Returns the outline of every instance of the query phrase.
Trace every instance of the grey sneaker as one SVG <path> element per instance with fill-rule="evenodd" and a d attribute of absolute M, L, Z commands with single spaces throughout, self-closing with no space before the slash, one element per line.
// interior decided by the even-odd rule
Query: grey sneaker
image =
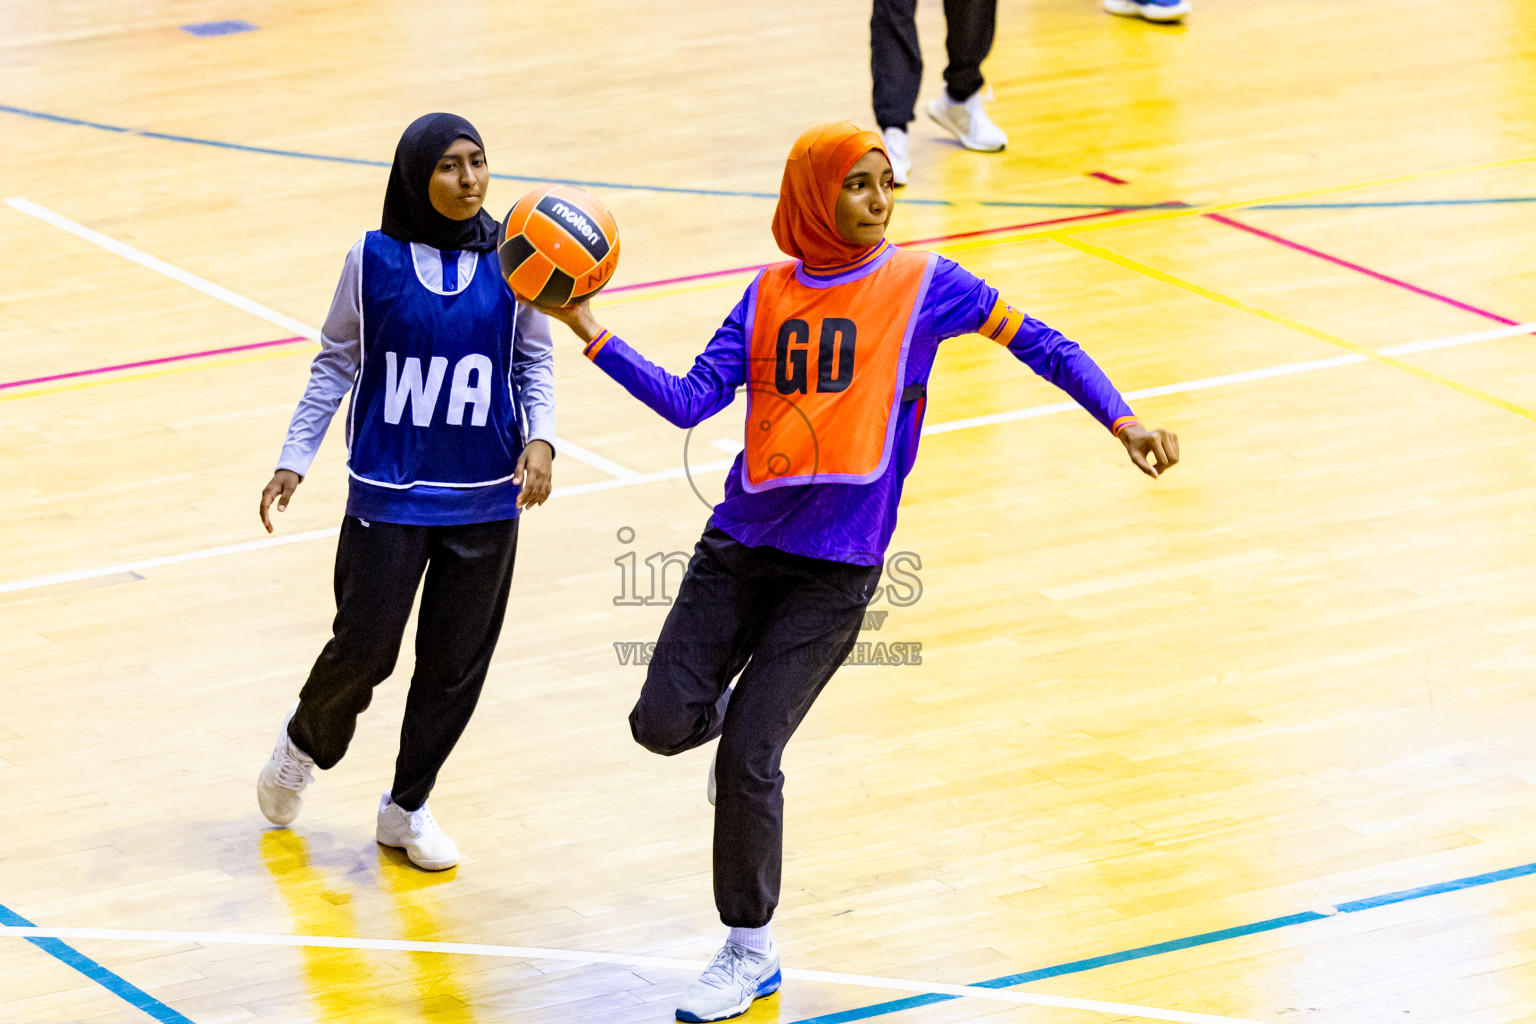
<path fill-rule="evenodd" d="M 770 995 L 778 990 L 782 981 L 778 951 L 776 945 L 766 954 L 760 954 L 728 940 L 699 979 L 687 989 L 676 1011 L 676 1019 L 691 1024 L 701 1024 L 729 1019 L 745 1014 L 755 1000 Z"/>
<path fill-rule="evenodd" d="M 303 789 L 313 780 L 314 761 L 289 740 L 288 726 L 297 708 L 297 702 L 285 718 L 271 757 L 261 770 L 257 782 L 258 803 L 264 816 L 275 825 L 286 826 L 295 819 L 301 806 Z"/>

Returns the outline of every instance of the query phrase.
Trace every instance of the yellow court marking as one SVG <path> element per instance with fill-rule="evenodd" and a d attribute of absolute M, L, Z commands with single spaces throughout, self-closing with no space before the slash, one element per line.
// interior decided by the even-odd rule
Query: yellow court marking
<path fill-rule="evenodd" d="M 1027 231 L 985 239 L 963 241 L 935 248 L 940 253 L 964 252 L 1039 238 L 1058 240 L 1088 232 L 1128 227 L 1233 210 L 1269 205 L 1419 181 L 1536 163 L 1536 154 L 1439 170 L 1413 173 L 1349 184 L 1323 187 L 1264 197 L 1197 206 L 1134 212 L 1107 218 L 1092 224 Z"/>
<path fill-rule="evenodd" d="M 1234 309 L 1281 325 L 1361 356 L 1372 361 L 1404 372 L 1531 420 L 1536 420 L 1536 410 L 1502 398 L 1472 386 L 1404 361 L 1382 352 L 1311 326 L 1281 314 L 1249 304 L 1225 294 L 1165 272 L 1102 247 L 1072 237 L 1060 237 L 1051 240 Z"/>
<path fill-rule="evenodd" d="M 242 365 L 287 357 L 297 353 L 312 354 L 315 349 L 295 347 L 217 359 L 200 360 L 194 363 L 122 375 L 103 376 L 99 378 L 33 389 L 20 389 L 11 394 L 0 394 L 0 402 L 99 387 L 126 382 L 180 375 L 210 369 Z"/>

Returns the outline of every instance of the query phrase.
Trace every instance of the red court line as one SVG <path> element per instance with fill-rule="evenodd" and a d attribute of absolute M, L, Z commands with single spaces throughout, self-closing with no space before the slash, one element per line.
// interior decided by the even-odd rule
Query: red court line
<path fill-rule="evenodd" d="M 1229 226 L 1381 281 L 1493 321 L 1512 326 L 1519 322 L 1388 275 L 1370 269 L 1366 267 L 1243 223 L 1221 214 L 1211 213 L 1203 216 Z"/>
<path fill-rule="evenodd" d="M 244 345 L 206 350 L 134 362 L 94 368 L 28 379 L 0 383 L 0 390 L 9 389 L 79 377 L 98 375 L 155 365 L 185 361 L 306 341 L 304 337 L 292 337 Z M 1103 217 L 1125 212 L 1121 207 L 1101 211 L 998 227 L 957 233 L 898 243 L 904 245 L 922 245 Z M 767 265 L 754 265 L 606 288 L 607 294 L 638 290 L 756 271 Z"/>
<path fill-rule="evenodd" d="M 189 360 L 300 342 L 310 340 L 303 337 L 291 337 L 281 339 L 201 351 L 64 373 L 41 377 L 0 383 L 1 390 L 79 377 L 97 375 L 142 367 Z"/>
<path fill-rule="evenodd" d="M 1131 211 L 1125 208 L 1112 208 L 1094 212 L 1050 219 L 911 240 L 895 243 L 904 246 L 928 244 L 1001 233 L 1076 221 L 1098 218 Z M 606 288 L 603 294 L 612 294 L 758 271 L 769 265 L 759 264 Z"/>

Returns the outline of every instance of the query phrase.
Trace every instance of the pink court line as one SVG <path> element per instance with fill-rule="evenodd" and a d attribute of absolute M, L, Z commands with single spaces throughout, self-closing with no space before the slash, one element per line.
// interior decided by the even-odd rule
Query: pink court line
<path fill-rule="evenodd" d="M 1222 214 L 1212 213 L 1203 216 L 1215 221 L 1342 267 L 1490 320 L 1503 324 L 1513 326 L 1519 322 L 1391 276 L 1243 223 Z"/>
<path fill-rule="evenodd" d="M 1204 217 L 1294 250 L 1342 267 L 1490 320 L 1510 326 L 1518 325 L 1521 321 L 1513 320 L 1469 304 L 1352 262 L 1236 220 L 1220 213 L 1206 213 Z M 1090 176 L 1111 179 L 1102 172 L 1090 172 Z M 1130 183 L 1115 178 L 1117 184 Z M 1179 205 L 1188 205 L 1180 201 L 1174 201 Z"/>
<path fill-rule="evenodd" d="M 213 349 L 8 382 L 0 382 L 0 391 L 74 378 L 100 375 L 137 368 L 186 361 L 239 352 L 291 344 L 309 340 L 303 337 L 291 337 L 243 345 Z M 1099 218 L 1128 211 L 1116 208 L 1091 213 L 938 236 L 901 243 L 908 245 L 927 244 L 1082 220 Z M 639 290 L 756 271 L 766 265 L 754 265 L 606 288 L 608 294 Z"/>
<path fill-rule="evenodd" d="M 143 367 L 191 360 L 226 354 L 309 341 L 301 336 L 280 339 L 182 354 L 64 373 L 41 377 L 0 383 L 0 390 L 8 389 L 73 378 L 98 375 Z"/>
<path fill-rule="evenodd" d="M 901 245 L 922 245 L 1014 231 L 1063 223 L 1099 218 L 1132 211 L 1124 208 L 1114 208 L 1090 213 L 957 233 L 895 243 Z M 614 294 L 752 272 L 763 269 L 768 264 L 759 264 L 606 288 L 603 294 Z"/>

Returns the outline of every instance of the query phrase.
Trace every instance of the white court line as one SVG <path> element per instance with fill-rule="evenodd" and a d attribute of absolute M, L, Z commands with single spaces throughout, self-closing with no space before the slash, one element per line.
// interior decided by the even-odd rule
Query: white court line
<path fill-rule="evenodd" d="M 2 926 L 0 936 L 27 938 L 250 945 L 420 952 L 580 963 L 697 972 L 707 965 L 701 961 L 600 952 L 479 944 L 295 935 Z M 1187 1024 L 1260 1024 L 1246 1019 L 1017 991 L 831 972 L 787 968 L 782 971 L 786 979 L 874 989 L 953 996 L 1022 1005 L 1042 1005 Z"/>
<path fill-rule="evenodd" d="M 1407 343 L 1386 347 L 1379 350 L 1381 354 L 1396 356 L 1418 352 L 1449 348 L 1486 341 L 1532 333 L 1536 333 L 1536 323 L 1525 323 L 1468 334 L 1427 341 Z"/>
<path fill-rule="evenodd" d="M 202 293 L 313 341 L 320 341 L 320 331 L 273 309 L 74 221 L 21 196 L 5 199 L 5 204 L 20 212 L 52 225 L 141 266 L 186 285 Z M 620 480 L 639 475 L 572 442 L 556 437 L 558 451 Z"/>
<path fill-rule="evenodd" d="M 216 557 L 313 540 L 333 538 L 339 534 L 339 526 L 288 535 L 280 535 L 251 541 L 91 568 L 47 575 L 0 585 L 0 594 L 11 593 L 135 572 L 161 566 Z M 735 460 L 719 460 L 645 474 L 629 471 L 626 477 L 555 489 L 550 495 L 551 499 L 614 489 L 682 477 L 692 473 L 714 472 L 728 469 Z"/>
<path fill-rule="evenodd" d="M 24 591 L 65 583 L 109 576 L 158 566 L 196 560 L 337 535 L 337 527 L 284 537 L 275 537 L 143 560 L 33 578 L 0 585 L 0 594 Z M 1132 400 L 1192 392 L 1241 383 L 1275 378 L 1367 362 L 1363 355 L 1347 354 L 1324 359 L 1292 363 L 1126 392 L 1123 397 Z M 729 468 L 735 460 L 725 459 L 644 474 L 629 471 L 626 477 L 555 489 L 550 498 L 566 497 L 606 491 Z M 1075 402 L 1060 402 L 1025 409 L 928 425 L 921 430 L 924 436 L 1045 416 L 1080 408 Z M 1386 347 L 1378 351 L 1389 355 L 1436 350 L 1536 332 L 1536 322 L 1472 333 Z"/>
<path fill-rule="evenodd" d="M 607 473 L 619 480 L 627 481 L 639 476 L 637 472 L 612 461 L 566 439 L 556 437 L 557 454 L 567 455 L 594 468 Z"/>
<path fill-rule="evenodd" d="M 52 225 L 148 269 L 186 285 L 200 292 L 313 341 L 319 341 L 319 333 L 316 329 L 268 307 L 69 219 L 47 208 L 21 197 L 5 199 L 6 204 L 20 212 Z"/>
<path fill-rule="evenodd" d="M 1125 392 L 1123 396 L 1128 401 L 1196 391 L 1259 380 L 1270 379 L 1367 362 L 1367 357 L 1360 354 L 1347 354 L 1323 359 L 1283 364 L 1272 367 L 1204 378 L 1168 385 Z M 1536 333 L 1536 321 L 1468 334 L 1388 346 L 1377 350 L 1380 354 L 1393 356 L 1458 347 L 1485 341 Z M 926 435 L 1039 417 L 1078 408 L 1074 401 L 1054 404 L 925 426 L 922 433 Z"/>
<path fill-rule="evenodd" d="M 0 584 L 1 594 L 132 572 L 155 567 L 337 536 L 339 526 L 289 535 L 264 538 L 259 540 L 234 544 L 88 569 L 54 574 L 8 584 Z"/>

